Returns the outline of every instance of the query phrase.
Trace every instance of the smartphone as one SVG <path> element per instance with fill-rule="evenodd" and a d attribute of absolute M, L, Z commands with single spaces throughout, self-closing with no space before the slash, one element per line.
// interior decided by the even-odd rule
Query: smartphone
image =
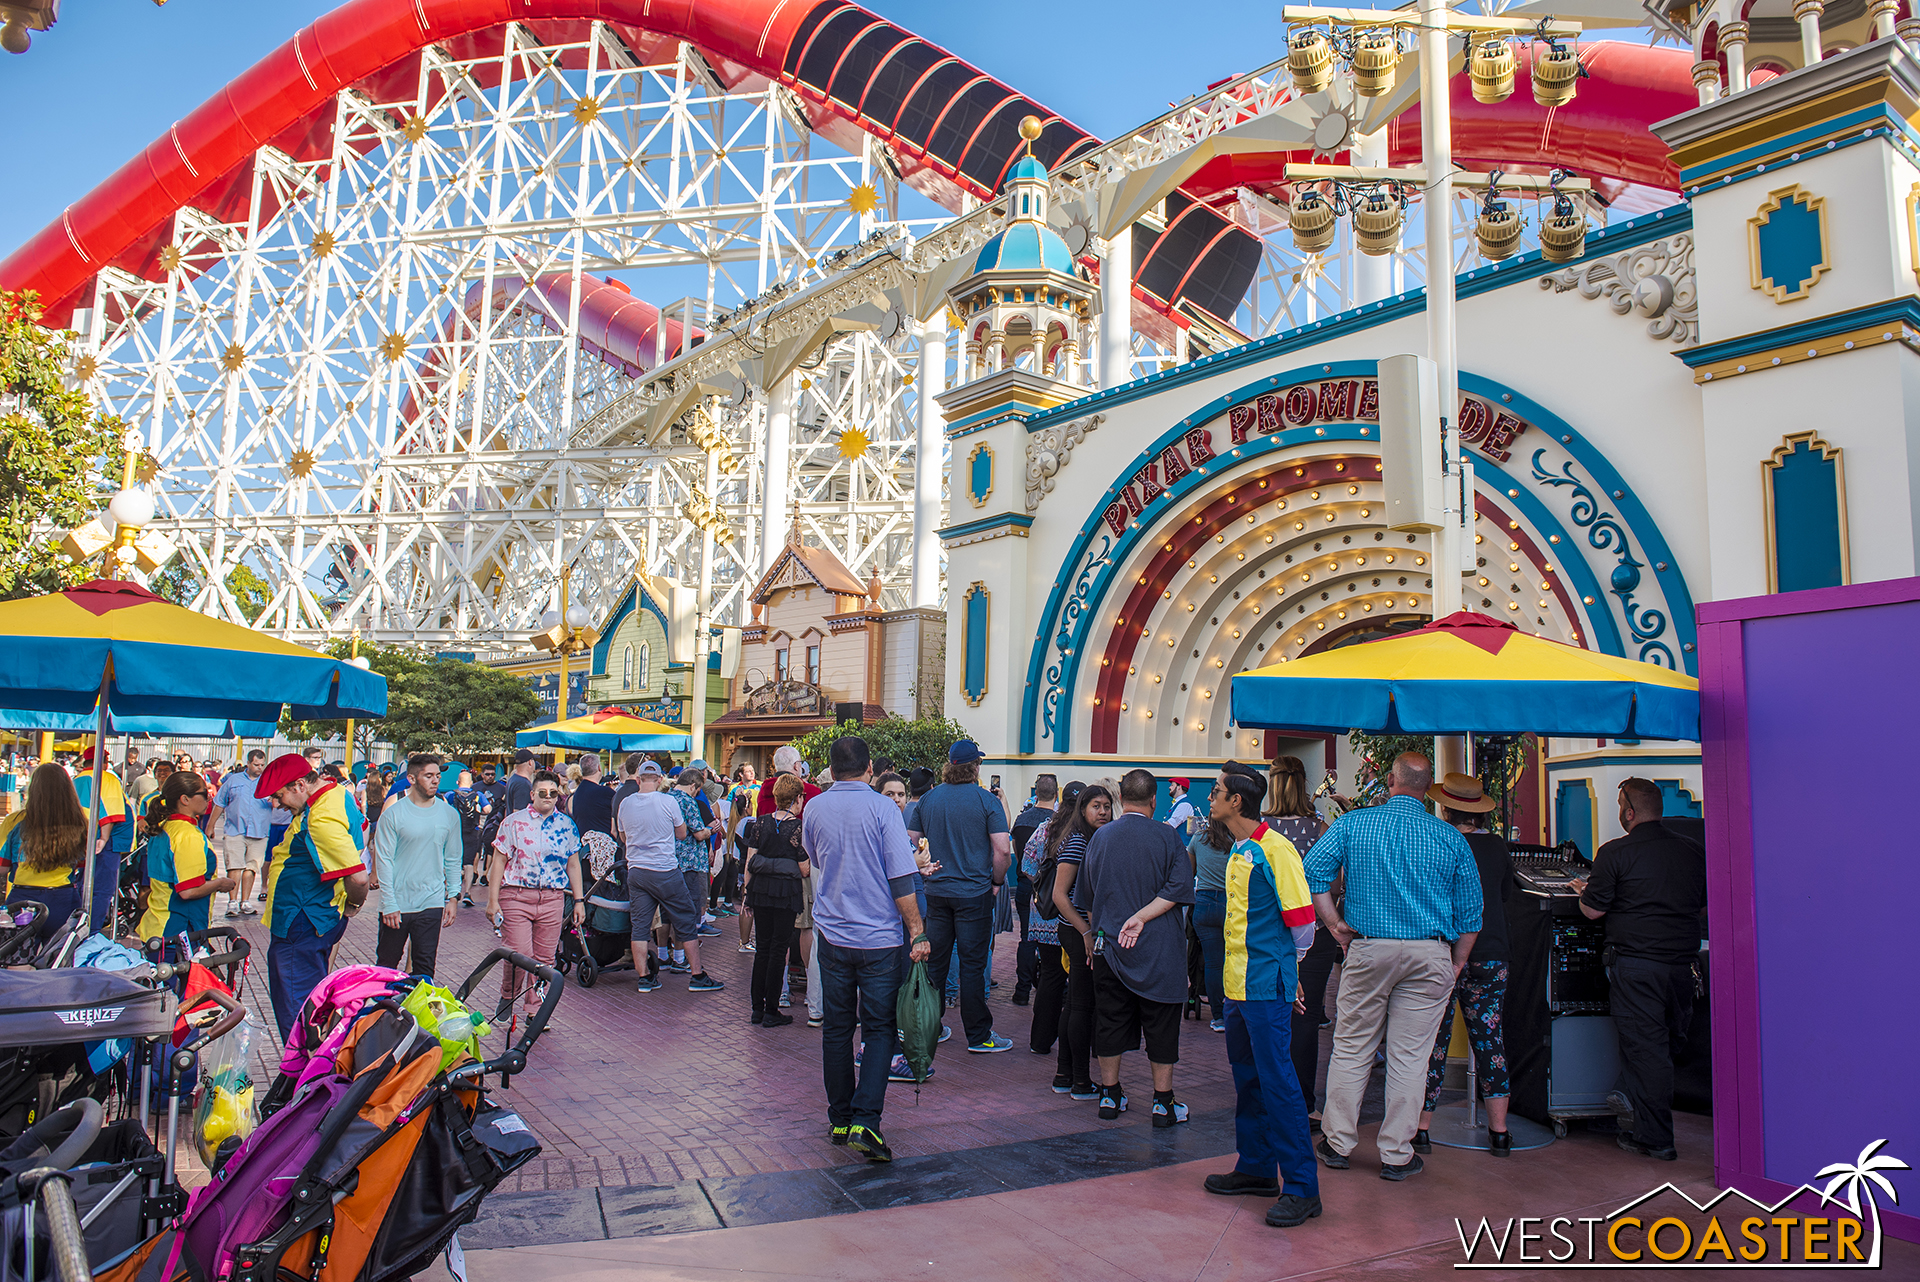
<path fill-rule="evenodd" d="M 1001 776 L 997 774 L 991 776 L 991 790 L 996 793 L 1000 791 L 1001 785 Z"/>

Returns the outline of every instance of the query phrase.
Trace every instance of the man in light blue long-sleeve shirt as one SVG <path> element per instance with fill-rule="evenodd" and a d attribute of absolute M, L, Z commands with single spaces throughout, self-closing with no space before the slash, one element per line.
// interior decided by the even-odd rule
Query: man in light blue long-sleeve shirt
<path fill-rule="evenodd" d="M 440 759 L 432 754 L 414 754 L 408 761 L 409 790 L 384 808 L 375 831 L 375 868 L 382 909 L 375 961 L 381 966 L 398 967 L 403 951 L 410 951 L 409 973 L 433 975 L 440 931 L 454 921 L 461 891 L 462 836 L 459 815 L 439 794 Z"/>
<path fill-rule="evenodd" d="M 1377 1136 L 1382 1178 L 1398 1182 L 1420 1171 L 1424 1163 L 1412 1146 L 1425 1089 L 1425 1065 L 1460 970 L 1468 960 L 1482 923 L 1483 895 L 1471 848 L 1457 830 L 1427 812 L 1422 800 L 1433 781 L 1433 766 L 1422 753 L 1402 753 L 1393 763 L 1387 802 L 1343 815 L 1312 845 L 1303 864 L 1317 914 L 1345 952 L 1318 1159 L 1332 1169 L 1346 1169 L 1358 1141 L 1358 1110 L 1381 1040 L 1387 1041 L 1386 1110 Z M 1344 905 L 1335 907 L 1330 884 L 1343 871 L 1347 882 Z"/>

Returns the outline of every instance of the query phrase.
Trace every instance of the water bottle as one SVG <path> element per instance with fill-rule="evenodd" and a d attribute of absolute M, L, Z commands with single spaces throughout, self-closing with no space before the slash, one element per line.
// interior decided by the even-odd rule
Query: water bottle
<path fill-rule="evenodd" d="M 1092 955 L 1097 956 L 1103 955 L 1105 943 L 1104 929 L 1096 929 L 1093 940 Z"/>
<path fill-rule="evenodd" d="M 466 1012 L 462 1011 L 448 1016 L 440 1021 L 438 1028 L 438 1036 L 444 1042 L 449 1041 L 463 1043 L 471 1042 L 474 1032 L 473 1018 Z"/>

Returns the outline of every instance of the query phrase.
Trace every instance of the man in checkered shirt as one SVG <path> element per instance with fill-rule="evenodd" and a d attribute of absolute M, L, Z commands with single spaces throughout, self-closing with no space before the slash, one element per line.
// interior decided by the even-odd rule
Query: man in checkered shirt
<path fill-rule="evenodd" d="M 1434 778 L 1431 762 L 1420 753 L 1404 753 L 1393 762 L 1387 802 L 1343 815 L 1314 843 L 1304 862 L 1307 881 L 1318 915 L 1345 951 L 1323 1118 L 1323 1136 L 1315 1148 L 1320 1160 L 1332 1169 L 1346 1169 L 1358 1140 L 1357 1115 L 1377 1049 L 1386 1038 L 1385 1114 L 1377 1136 L 1382 1179 L 1400 1181 L 1422 1170 L 1422 1159 L 1411 1148 L 1423 1100 L 1425 1067 L 1458 974 L 1467 961 L 1481 925 L 1483 894 L 1471 848 L 1457 830 L 1427 812 L 1423 799 Z M 1336 907 L 1330 888 L 1336 876 L 1345 871 L 1344 905 Z"/>

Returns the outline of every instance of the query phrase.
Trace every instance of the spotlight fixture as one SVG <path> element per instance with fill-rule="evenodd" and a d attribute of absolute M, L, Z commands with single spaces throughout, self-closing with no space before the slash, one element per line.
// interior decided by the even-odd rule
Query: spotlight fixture
<path fill-rule="evenodd" d="M 1377 28 L 1362 32 L 1355 40 L 1352 57 L 1355 92 L 1364 97 L 1378 97 L 1390 92 L 1395 83 L 1401 52 L 1396 35 L 1391 31 Z"/>
<path fill-rule="evenodd" d="M 1404 205 L 1386 190 L 1377 189 L 1359 198 L 1353 208 L 1355 243 L 1362 252 L 1374 256 L 1390 255 L 1398 247 L 1404 220 Z"/>
<path fill-rule="evenodd" d="M 1546 51 L 1533 57 L 1531 71 L 1534 99 L 1538 104 L 1550 108 L 1564 105 L 1575 97 L 1577 79 L 1585 72 L 1574 49 L 1555 40 L 1550 40 Z"/>
<path fill-rule="evenodd" d="M 1335 234 L 1336 213 L 1331 203 L 1317 191 L 1310 188 L 1295 188 L 1291 207 L 1291 227 L 1295 248 L 1302 253 L 1320 253 L 1332 244 Z"/>
<path fill-rule="evenodd" d="M 1491 104 L 1503 101 L 1513 94 L 1516 62 L 1510 43 L 1503 38 L 1491 38 L 1473 47 L 1470 66 L 1470 80 L 1474 98 L 1480 103 Z"/>
<path fill-rule="evenodd" d="M 1325 92 L 1331 81 L 1333 66 L 1333 46 L 1327 35 L 1318 29 L 1306 29 L 1296 33 L 1289 39 L 1288 68 L 1296 96 Z"/>
<path fill-rule="evenodd" d="M 1539 235 L 1542 260 L 1558 263 L 1572 260 L 1584 255 L 1587 226 L 1585 216 L 1570 198 L 1555 190 L 1552 213 L 1541 223 Z"/>
<path fill-rule="evenodd" d="M 1522 228 L 1519 216 L 1506 201 L 1500 199 L 1497 184 L 1500 171 L 1495 171 L 1476 225 L 1476 234 L 1481 254 L 1490 261 L 1502 260 L 1511 256 L 1517 249 Z"/>

